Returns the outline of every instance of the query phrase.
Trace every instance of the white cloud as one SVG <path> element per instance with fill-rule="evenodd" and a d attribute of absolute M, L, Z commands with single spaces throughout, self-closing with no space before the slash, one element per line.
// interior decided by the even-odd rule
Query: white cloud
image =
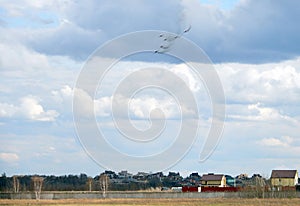
<path fill-rule="evenodd" d="M 73 97 L 75 102 L 77 102 L 77 104 L 73 104 L 73 111 L 74 111 L 79 115 L 83 117 L 87 117 L 93 115 L 93 100 L 91 96 L 88 93 L 81 89 L 74 89 L 74 97 Z"/>
<path fill-rule="evenodd" d="M 121 111 L 116 108 L 115 113 L 126 118 L 128 114 L 133 118 L 149 118 L 150 112 L 155 109 L 160 109 L 164 112 L 165 118 L 178 118 L 181 114 L 185 117 L 195 117 L 196 111 L 193 110 L 189 104 L 185 105 L 177 105 L 176 96 L 184 95 L 183 90 L 179 84 L 174 83 L 175 77 L 171 77 L 167 75 L 169 71 L 176 75 L 176 81 L 181 81 L 185 83 L 191 93 L 202 97 L 208 94 L 199 90 L 203 89 L 201 79 L 197 80 L 195 76 L 186 64 L 179 64 L 133 61 L 120 61 L 105 75 L 96 93 L 96 97 L 91 97 L 88 93 L 82 90 L 78 89 L 74 100 L 79 103 L 75 105 L 75 109 L 81 113 L 81 115 L 90 115 L 94 112 L 91 105 L 94 105 L 95 112 L 96 116 L 106 117 L 111 115 L 112 99 L 114 98 L 117 105 L 126 105 L 126 111 Z M 126 94 L 126 96 L 119 96 L 114 93 L 116 88 L 123 82 L 129 82 L 126 85 L 126 89 L 131 88 L 140 88 L 137 86 L 144 84 L 144 78 L 148 81 L 154 79 L 156 80 L 154 85 L 149 85 L 149 88 L 143 88 L 132 96 L 129 96 L 134 94 Z M 141 68 L 162 68 L 164 72 L 156 72 L 156 70 L 148 70 L 144 72 L 138 72 Z M 64 96 L 61 91 L 53 91 L 52 93 L 56 96 Z M 126 78 L 131 75 L 134 75 L 135 81 L 130 81 Z M 174 94 L 167 92 L 171 89 Z M 86 83 L 89 84 L 89 78 Z M 170 77 L 172 81 L 168 81 Z M 163 84 L 162 88 L 159 87 Z M 164 90 L 165 87 L 167 91 Z"/>
<path fill-rule="evenodd" d="M 280 138 L 264 138 L 258 142 L 260 145 L 270 147 L 284 147 L 284 148 L 292 146 L 291 144 L 293 143 L 294 139 L 288 136 L 283 136 Z"/>
<path fill-rule="evenodd" d="M 4 152 L 0 153 L 0 160 L 1 160 L 8 163 L 13 163 L 19 160 L 19 156 L 15 153 L 7 153 Z"/>
<path fill-rule="evenodd" d="M 268 139 L 263 139 L 260 143 L 264 146 L 287 146 L 287 144 L 278 139 L 274 138 L 266 138 Z"/>
<path fill-rule="evenodd" d="M 59 104 L 65 104 L 70 105 L 72 102 L 71 103 L 73 96 L 73 90 L 69 85 L 65 85 L 59 90 L 55 90 L 51 91 L 52 96 L 56 103 Z M 67 105 L 63 105 L 65 106 Z"/>
<path fill-rule="evenodd" d="M 5 103 L 0 103 L 0 117 L 11 117 L 16 113 L 17 109 L 14 105 Z"/>
<path fill-rule="evenodd" d="M 41 121 L 54 121 L 55 119 L 59 114 L 54 110 L 49 110 L 45 111 L 42 105 L 39 104 L 39 100 L 38 99 L 31 96 L 29 96 L 21 99 L 20 109 L 19 107 L 19 109 L 20 113 L 24 114 L 24 116 L 32 120 Z"/>
<path fill-rule="evenodd" d="M 237 121 L 251 121 L 270 122 L 280 122 L 285 121 L 292 124 L 298 124 L 299 122 L 300 121 L 295 118 L 281 113 L 275 108 L 263 106 L 260 102 L 255 104 L 251 104 L 247 105 L 245 104 L 240 104 L 228 105 L 227 108 L 228 109 L 227 116 L 228 118 Z"/>
<path fill-rule="evenodd" d="M 289 119 L 289 117 L 282 115 L 275 109 L 273 108 L 264 107 L 259 103 L 256 104 L 248 105 L 248 110 L 251 110 L 249 111 L 257 114 L 253 116 L 250 116 L 246 117 L 247 119 L 252 120 L 258 120 L 262 121 L 275 120 L 285 119 Z"/>
<path fill-rule="evenodd" d="M 47 143 L 38 153 L 45 151 L 57 152 L 72 164 L 74 157 L 64 150 L 69 146 L 50 145 L 44 136 L 50 133 L 69 135 L 73 132 L 71 111 L 73 94 L 73 85 L 82 62 L 73 60 L 87 57 L 93 50 L 106 41 L 121 34 L 143 29 L 161 29 L 178 33 L 187 23 L 192 25 L 192 30 L 184 35 L 197 43 L 214 60 L 220 61 L 255 62 L 267 61 L 277 63 L 259 64 L 225 63 L 216 65 L 225 90 L 228 120 L 226 124 L 228 143 L 221 142 L 219 149 L 228 151 L 228 144 L 232 144 L 233 157 L 243 156 L 243 164 L 252 158 L 253 162 L 252 167 L 263 152 L 253 150 L 257 144 L 275 151 L 265 156 L 279 156 L 290 155 L 280 159 L 287 165 L 294 164 L 290 157 L 299 158 L 299 149 L 300 93 L 300 58 L 281 62 L 277 60 L 293 57 L 299 53 L 298 34 L 299 29 L 297 20 L 299 15 L 297 3 L 290 3 L 243 1 L 232 10 L 224 12 L 213 6 L 207 6 L 195 1 L 151 1 L 147 2 L 129 1 L 93 1 L 83 2 L 68 0 L 64 1 L 12 0 L 1 3 L 5 11 L 0 19 L 0 99 L 1 135 L 7 144 L 0 145 L 16 147 L 15 151 L 3 150 L 0 157 L 20 158 L 15 155 L 19 148 L 29 142 Z M 78 108 L 82 115 L 95 113 L 99 119 L 106 119 L 111 113 L 111 104 L 112 96 L 109 92 L 119 83 L 117 79 L 140 67 L 160 66 L 172 71 L 183 79 L 193 93 L 201 93 L 203 87 L 184 64 L 132 62 L 127 61 L 119 66 L 108 79 L 102 96 L 91 97 L 83 91 L 79 91 L 80 106 Z M 174 99 L 147 95 L 133 97 L 128 106 L 130 115 L 138 119 L 147 119 L 151 110 L 158 108 L 164 111 L 167 118 L 179 117 L 179 110 Z M 50 18 L 58 20 L 52 27 L 41 27 L 34 22 L 47 12 Z M 51 129 L 26 124 L 26 120 L 41 121 L 54 121 L 60 119 Z M 30 139 L 33 130 L 43 134 L 39 139 Z M 183 115 L 193 115 L 193 111 L 181 107 Z M 7 138 L 7 133 L 17 133 L 14 142 Z M 104 129 L 115 126 L 110 122 L 103 122 Z M 17 118 L 25 124 L 15 124 L 9 120 Z M 274 157 L 267 166 L 276 165 L 278 158 Z M 26 142 L 17 130 L 29 136 Z M 27 144 L 29 153 L 36 150 Z M 258 22 L 262 22 L 265 26 L 262 31 Z M 210 105 L 206 102 L 200 101 L 200 105 Z M 28 163 L 32 164 L 32 157 L 28 157 Z M 173 88 L 180 90 L 174 83 Z M 58 137 L 53 142 L 60 142 Z M 216 152 L 216 159 L 221 158 Z M 37 162 L 33 167 L 40 167 Z M 223 167 L 235 166 L 234 160 L 232 165 Z M 3 21 L 6 27 L 1 27 Z M 161 80 L 168 81 L 168 77 Z M 261 8 L 270 8 L 268 11 Z M 241 140 L 246 140 L 244 145 Z M 24 163 L 24 168 L 29 166 Z"/>
<path fill-rule="evenodd" d="M 196 92 L 200 90 L 202 85 L 201 84 L 200 80 L 197 79 L 193 74 L 186 64 L 177 64 L 179 65 L 174 65 L 171 69 L 172 73 L 173 72 L 184 80 L 191 90 L 191 91 Z"/>
<path fill-rule="evenodd" d="M 17 118 L 19 117 L 31 120 L 38 121 L 54 121 L 56 117 L 58 117 L 59 113 L 54 110 L 49 110 L 45 111 L 43 107 L 39 102 L 39 100 L 35 97 L 31 96 L 28 96 L 21 98 L 19 107 L 11 104 L 4 103 L 0 103 L 0 117 L 9 118 Z"/>
<path fill-rule="evenodd" d="M 164 99 L 159 99 L 151 97 L 145 98 L 135 98 L 130 100 L 129 108 L 130 112 L 130 113 L 134 114 L 134 116 L 139 118 L 146 119 L 150 117 L 151 112 L 157 109 L 159 109 L 164 113 L 164 117 L 167 118 L 174 118 L 174 117 L 179 115 L 178 112 L 180 112 L 176 107 L 176 103 L 172 98 Z M 160 118 L 163 116 L 159 115 L 161 116 L 153 117 L 156 118 Z"/>
<path fill-rule="evenodd" d="M 87 116 L 92 115 L 95 111 L 95 115 L 99 117 L 106 117 L 112 115 L 112 98 L 114 98 L 117 103 L 116 105 L 124 105 L 124 104 L 128 106 L 126 111 L 120 111 L 118 107 L 114 108 L 114 114 L 120 117 L 127 117 L 128 114 L 133 118 L 149 119 L 151 111 L 159 109 L 164 113 L 164 118 L 178 118 L 181 112 L 186 117 L 195 115 L 193 111 L 190 110 L 185 107 L 179 109 L 176 101 L 172 98 L 165 98 L 161 99 L 154 96 L 147 96 L 139 97 L 128 99 L 124 97 L 116 97 L 118 96 L 110 97 L 102 97 L 94 100 L 85 92 L 80 89 L 75 97 L 78 101 L 78 107 L 75 108 L 78 113 L 82 116 Z M 90 106 L 94 103 L 94 110 Z"/>
<path fill-rule="evenodd" d="M 31 50 L 24 46 L 24 45 L 13 42 L 14 43 L 7 42 L 3 42 L 1 43 L 0 44 L 0 51 L 2 55 L 1 54 L 0 61 L 1 59 L 0 65 L 2 69 L 1 73 L 7 76 L 11 76 L 11 74 L 15 74 L 15 72 L 19 72 L 19 76 L 17 77 L 26 77 L 28 72 L 33 72 L 29 74 L 31 74 L 35 71 L 35 74 L 40 74 L 36 72 L 38 71 L 42 68 L 45 70 L 50 68 L 47 56 Z M 13 76 L 16 77 L 18 76 Z"/>
<path fill-rule="evenodd" d="M 51 91 L 55 90 L 62 85 L 72 85 L 80 68 L 80 63 L 69 59 L 68 57 L 58 56 L 48 56 L 29 49 L 25 46 L 16 42 L 11 39 L 5 39 L 0 44 L 0 53 L 2 54 L 0 57 L 0 92 L 2 92 L 0 103 L 10 102 L 16 105 L 15 101 L 30 94 L 41 97 L 43 99 L 50 99 Z M 46 101 L 48 106 L 53 107 L 50 101 Z"/>
<path fill-rule="evenodd" d="M 286 104 L 298 102 L 300 101 L 300 96 L 297 95 L 300 89 L 300 72 L 298 68 L 300 64 L 300 60 L 298 57 L 297 59 L 278 63 L 256 65 L 232 63 L 226 64 L 216 65 L 224 87 L 227 99 L 230 102 L 246 102 L 255 104 L 259 102 L 275 104 L 280 101 Z"/>
<path fill-rule="evenodd" d="M 95 112 L 97 116 L 104 117 L 109 116 L 111 112 L 110 113 L 111 107 L 111 97 L 102 97 L 100 98 L 95 100 L 94 103 Z"/>
<path fill-rule="evenodd" d="M 290 124 L 298 125 L 300 120 L 300 107 L 298 106 L 300 101 L 300 89 L 299 84 L 300 72 L 299 68 L 300 62 L 300 58 L 297 59 L 275 63 L 256 65 L 233 63 L 215 65 L 222 81 L 227 103 L 226 105 L 228 118 L 232 120 L 243 121 L 269 121 L 286 122 Z"/>
<path fill-rule="evenodd" d="M 60 90 L 53 90 L 51 93 L 53 98 L 57 104 L 62 105 L 64 106 L 60 109 L 64 111 L 64 114 L 69 113 L 72 104 L 73 98 L 74 97 L 77 104 L 73 105 L 74 107 L 74 111 L 78 112 L 79 115 L 83 117 L 85 116 L 86 117 L 94 114 L 94 111 L 96 116 L 105 117 L 110 115 L 111 101 L 111 97 L 106 96 L 95 99 L 92 98 L 88 93 L 81 89 L 75 89 L 75 96 L 74 93 L 74 89 L 72 88 L 68 85 L 64 85 Z"/>

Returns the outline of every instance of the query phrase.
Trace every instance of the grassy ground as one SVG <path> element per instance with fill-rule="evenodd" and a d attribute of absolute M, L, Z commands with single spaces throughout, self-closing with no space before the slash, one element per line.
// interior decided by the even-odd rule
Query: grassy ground
<path fill-rule="evenodd" d="M 74 206 L 85 205 L 89 206 L 94 205 L 99 205 L 110 206 L 114 205 L 135 206 L 149 205 L 150 206 L 170 206 L 174 205 L 181 206 L 189 206 L 196 205 L 203 206 L 201 205 L 218 206 L 231 206 L 236 205 L 251 206 L 272 206 L 276 205 L 280 206 L 284 205 L 289 206 L 293 206 L 300 205 L 300 199 L 295 198 L 293 199 L 238 199 L 234 198 L 230 199 L 217 198 L 213 199 L 84 199 L 54 200 L 0 200 L 0 205 L 38 205 Z"/>

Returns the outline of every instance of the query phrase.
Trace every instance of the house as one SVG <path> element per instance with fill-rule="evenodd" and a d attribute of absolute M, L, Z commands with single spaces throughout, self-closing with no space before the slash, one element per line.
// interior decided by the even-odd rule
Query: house
<path fill-rule="evenodd" d="M 156 173 L 152 173 L 148 174 L 147 178 L 148 180 L 151 179 L 158 178 L 161 182 L 161 178 L 165 177 L 164 176 L 162 172 L 158 172 Z"/>
<path fill-rule="evenodd" d="M 169 172 L 168 176 L 165 178 L 167 178 L 171 181 L 181 181 L 182 180 L 182 176 L 181 178 L 179 171 L 178 173 L 173 172 Z"/>
<path fill-rule="evenodd" d="M 297 170 L 272 170 L 271 178 L 271 184 L 273 188 L 277 188 L 279 189 L 283 187 L 296 187 L 294 186 L 298 184 L 298 174 Z"/>
<path fill-rule="evenodd" d="M 144 181 L 148 178 L 146 177 L 150 174 L 143 172 L 138 172 L 137 174 L 133 176 L 133 178 L 139 181 Z"/>
<path fill-rule="evenodd" d="M 101 174 L 106 174 L 110 179 L 114 179 L 118 178 L 118 175 L 113 171 L 105 170 L 105 172 Z"/>
<path fill-rule="evenodd" d="M 226 187 L 226 179 L 225 175 L 221 174 L 207 173 L 209 174 L 204 174 L 201 179 L 201 185 L 204 187 Z"/>
<path fill-rule="evenodd" d="M 132 179 L 133 175 L 130 173 L 127 172 L 129 171 L 124 170 L 118 173 L 118 177 L 121 179 L 125 179 L 128 180 Z"/>
<path fill-rule="evenodd" d="M 248 174 L 242 173 L 244 174 L 241 174 L 237 176 L 236 175 L 236 179 L 243 180 L 248 179 Z"/>

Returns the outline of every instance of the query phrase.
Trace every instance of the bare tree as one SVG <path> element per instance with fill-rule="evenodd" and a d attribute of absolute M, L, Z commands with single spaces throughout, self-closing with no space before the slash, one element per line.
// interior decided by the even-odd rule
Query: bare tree
<path fill-rule="evenodd" d="M 13 178 L 13 187 L 14 193 L 18 193 L 19 192 L 20 184 L 19 180 L 17 175 L 14 175 Z"/>
<path fill-rule="evenodd" d="M 35 176 L 31 178 L 33 183 L 33 188 L 35 193 L 36 199 L 40 199 L 41 192 L 42 188 L 42 186 L 44 179 L 43 177 L 41 177 Z"/>
<path fill-rule="evenodd" d="M 266 184 L 264 178 L 262 177 L 256 176 L 255 179 L 255 183 L 256 193 L 257 197 L 260 197 L 264 198 L 265 196 L 265 188 Z"/>
<path fill-rule="evenodd" d="M 93 178 L 92 177 L 88 177 L 87 180 L 88 187 L 90 192 L 92 191 L 92 186 Z"/>
<path fill-rule="evenodd" d="M 103 193 L 103 196 L 105 199 L 106 195 L 106 191 L 108 190 L 109 182 L 109 177 L 105 174 L 101 174 L 99 178 L 100 189 L 101 189 Z"/>

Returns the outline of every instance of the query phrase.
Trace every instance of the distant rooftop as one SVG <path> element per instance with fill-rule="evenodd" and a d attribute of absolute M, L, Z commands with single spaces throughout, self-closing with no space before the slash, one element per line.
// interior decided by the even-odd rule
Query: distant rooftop
<path fill-rule="evenodd" d="M 204 174 L 201 179 L 203 181 L 221 181 L 224 175 L 222 174 L 214 174 L 208 173 L 210 174 Z"/>
<path fill-rule="evenodd" d="M 297 171 L 298 170 L 272 170 L 271 178 L 295 178 Z"/>

